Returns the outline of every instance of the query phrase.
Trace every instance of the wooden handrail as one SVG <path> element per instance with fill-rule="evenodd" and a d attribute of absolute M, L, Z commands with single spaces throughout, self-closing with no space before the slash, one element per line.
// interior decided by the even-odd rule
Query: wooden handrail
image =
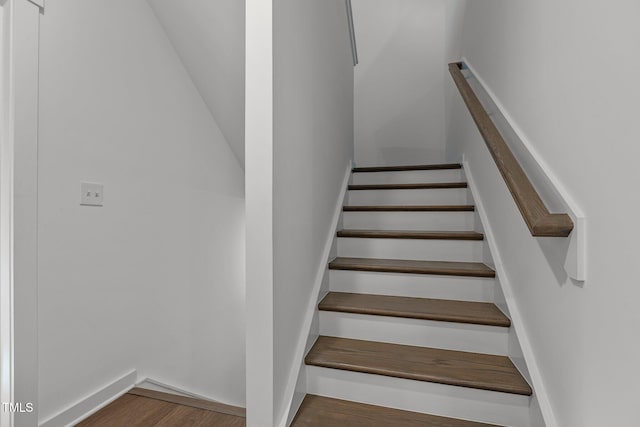
<path fill-rule="evenodd" d="M 568 214 L 556 214 L 550 213 L 495 125 L 482 105 L 461 71 L 462 63 L 449 63 L 449 70 L 457 87 L 489 150 L 519 209 L 530 231 L 533 236 L 543 236 L 568 237 L 574 226 L 573 222 Z"/>

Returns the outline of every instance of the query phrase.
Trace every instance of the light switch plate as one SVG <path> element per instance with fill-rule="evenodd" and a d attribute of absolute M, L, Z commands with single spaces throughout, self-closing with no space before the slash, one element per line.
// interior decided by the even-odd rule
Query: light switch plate
<path fill-rule="evenodd" d="M 80 204 L 86 206 L 103 206 L 103 196 L 104 188 L 103 184 L 83 182 L 81 182 L 81 199 Z"/>

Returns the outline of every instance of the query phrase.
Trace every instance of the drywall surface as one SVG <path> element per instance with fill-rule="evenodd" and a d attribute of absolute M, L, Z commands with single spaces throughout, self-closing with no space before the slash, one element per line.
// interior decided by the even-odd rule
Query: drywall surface
<path fill-rule="evenodd" d="M 468 0 L 446 0 L 445 19 L 445 53 L 444 64 L 446 67 L 449 63 L 460 61 L 462 54 L 462 42 L 464 18 Z M 452 113 L 454 99 L 459 98 L 459 93 L 454 85 L 450 84 L 450 76 L 448 72 L 444 76 L 445 110 L 445 131 L 447 144 L 445 149 L 446 157 L 451 157 L 449 153 L 456 152 L 455 146 L 458 142 L 452 140 L 450 133 L 455 125 L 454 117 Z"/>
<path fill-rule="evenodd" d="M 321 257 L 328 237 L 345 170 L 353 152 L 353 67 L 344 0 L 275 0 L 273 13 L 274 85 L 273 212 L 274 302 L 274 397 L 275 419 L 279 420 L 284 410 L 284 392 L 292 366 L 301 362 L 292 360 L 298 343 L 317 272 L 328 262 Z M 304 331 L 304 341 L 309 331 Z"/>
<path fill-rule="evenodd" d="M 444 0 L 353 0 L 354 23 L 360 64 L 355 69 L 355 158 L 357 166 L 429 163 L 436 163 L 445 159 L 445 99 L 443 82 L 446 70 L 445 57 L 446 39 L 445 25 L 446 9 Z"/>
<path fill-rule="evenodd" d="M 117 0 L 104 3 L 79 0 L 62 0 L 49 3 L 41 21 L 39 165 L 39 296 L 40 420 L 46 419 L 135 368 L 141 377 L 150 377 L 185 390 L 233 404 L 244 405 L 244 207 L 242 171 L 148 4 L 141 0 Z M 104 207 L 80 207 L 80 181 L 104 183 Z"/>
<path fill-rule="evenodd" d="M 244 169 L 244 108 L 245 2 L 236 0 L 148 0 L 166 31 L 172 43 L 241 165 Z"/>
<path fill-rule="evenodd" d="M 461 54 L 463 29 L 465 12 L 467 7 L 468 0 L 447 0 L 445 6 L 445 62 L 448 63 L 459 60 Z M 449 77 L 446 75 L 445 80 Z"/>
<path fill-rule="evenodd" d="M 469 2 L 465 13 L 462 49 L 464 55 L 495 96 L 520 132 L 586 214 L 588 229 L 587 282 L 573 283 L 562 269 L 567 239 L 531 237 L 459 97 L 454 104 L 450 160 L 466 155 L 480 189 L 504 264 L 514 288 L 513 300 L 519 307 L 558 425 L 564 427 L 629 426 L 637 424 L 637 386 L 630 378 L 640 357 L 640 343 L 634 338 L 640 325 L 640 312 L 636 307 L 640 292 L 630 268 L 637 263 L 637 244 L 640 234 L 634 226 L 634 215 L 639 209 L 637 160 L 640 156 L 640 123 L 637 118 L 640 90 L 637 80 L 640 70 L 640 60 L 634 55 L 640 35 L 640 28 L 635 22 L 640 14 L 640 5 L 636 2 L 608 3 L 568 1 L 510 2 L 489 0 L 481 2 Z"/>

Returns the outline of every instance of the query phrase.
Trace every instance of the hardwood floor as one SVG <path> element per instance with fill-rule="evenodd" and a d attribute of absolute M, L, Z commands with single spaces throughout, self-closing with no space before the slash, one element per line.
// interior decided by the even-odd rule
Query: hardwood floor
<path fill-rule="evenodd" d="M 180 396 L 142 388 L 134 388 L 127 393 L 129 394 L 161 400 L 168 402 L 221 413 L 244 418 L 246 416 L 246 412 L 245 408 L 227 405 L 216 402 Z"/>
<path fill-rule="evenodd" d="M 121 426 L 136 427 L 208 427 L 212 426 L 221 427 L 243 427 L 247 424 L 244 415 L 244 409 L 198 399 L 187 398 L 149 390 L 135 388 L 78 424 L 77 427 L 117 427 Z"/>

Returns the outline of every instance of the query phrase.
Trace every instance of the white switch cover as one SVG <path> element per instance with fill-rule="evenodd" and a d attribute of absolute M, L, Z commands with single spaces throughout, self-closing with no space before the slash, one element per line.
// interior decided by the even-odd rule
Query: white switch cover
<path fill-rule="evenodd" d="M 103 206 L 103 197 L 104 185 L 96 183 L 81 182 L 81 200 L 80 204 L 87 206 Z"/>

